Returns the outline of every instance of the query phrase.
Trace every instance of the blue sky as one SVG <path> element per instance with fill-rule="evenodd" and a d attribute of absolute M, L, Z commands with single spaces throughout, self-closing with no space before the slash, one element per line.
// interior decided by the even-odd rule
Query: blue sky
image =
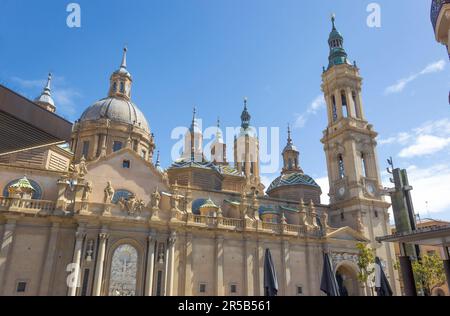
<path fill-rule="evenodd" d="M 0 79 L 2 83 L 30 98 L 37 97 L 49 70 L 55 74 L 54 92 L 58 113 L 72 121 L 78 118 L 86 107 L 106 96 L 110 74 L 119 67 L 122 48 L 125 44 L 129 47 L 128 67 L 133 76 L 133 100 L 145 114 L 155 135 L 165 168 L 169 165 L 171 148 L 175 141 L 170 139 L 172 128 L 189 124 L 193 105 L 197 105 L 204 127 L 214 125 L 219 115 L 224 126 L 237 126 L 242 109 L 242 98 L 247 95 L 253 126 L 281 127 L 281 146 L 285 143 L 285 130 L 288 122 L 294 126 L 293 137 L 301 152 L 301 166 L 327 190 L 326 167 L 322 145 L 319 140 L 326 125 L 326 115 L 320 96 L 321 70 L 327 63 L 331 12 L 336 13 L 338 27 L 345 37 L 345 47 L 351 60 L 356 60 L 364 78 L 363 99 L 366 116 L 380 134 L 378 151 L 383 180 L 388 184 L 385 159 L 393 155 L 396 166 L 409 169 L 416 209 L 424 217 L 430 216 L 450 220 L 450 126 L 448 94 L 450 80 L 448 56 L 444 47 L 435 42 L 429 15 L 431 1 L 388 0 L 376 1 L 381 7 L 381 28 L 367 27 L 367 5 L 374 1 L 352 0 L 305 1 L 295 0 L 138 0 L 127 1 L 101 0 L 78 1 L 81 7 L 81 28 L 68 28 L 66 24 L 68 1 L 45 1 L 1 0 L 0 40 L 2 44 Z M 278 174 L 265 174 L 265 184 Z"/>

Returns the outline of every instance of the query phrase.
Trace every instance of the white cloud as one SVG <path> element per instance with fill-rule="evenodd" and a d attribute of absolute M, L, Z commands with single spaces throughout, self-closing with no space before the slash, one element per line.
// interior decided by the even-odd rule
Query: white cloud
<path fill-rule="evenodd" d="M 407 168 L 409 182 L 413 189 L 411 192 L 415 212 L 419 214 L 421 218 L 430 217 L 435 217 L 438 219 L 443 217 L 448 218 L 450 217 L 450 196 L 448 193 L 450 189 L 450 164 L 438 164 L 428 167 L 422 168 L 412 165 Z M 391 176 L 385 171 L 382 172 L 383 183 L 385 187 L 395 187 L 389 180 Z M 392 212 L 392 208 L 390 208 L 391 220 L 393 220 Z M 390 202 L 390 197 L 386 200 Z"/>
<path fill-rule="evenodd" d="M 427 216 L 427 212 L 432 213 L 441 213 L 445 212 L 450 216 L 450 164 L 440 164 L 425 168 L 420 168 L 413 166 L 407 167 L 410 183 L 413 187 L 412 196 L 416 212 L 421 213 L 421 217 Z"/>
<path fill-rule="evenodd" d="M 420 126 L 411 130 L 410 132 L 401 132 L 394 136 L 384 139 L 379 140 L 379 145 L 388 145 L 397 144 L 403 146 L 398 155 L 400 158 L 409 158 L 430 155 L 437 153 L 449 147 L 450 147 L 450 119 L 445 118 L 440 120 L 426 122 Z"/>
<path fill-rule="evenodd" d="M 421 135 L 416 139 L 415 143 L 401 150 L 398 157 L 404 158 L 408 158 L 420 156 L 430 155 L 438 152 L 450 145 L 450 138 L 445 138 L 429 135 Z"/>
<path fill-rule="evenodd" d="M 442 71 L 445 69 L 446 63 L 444 60 L 441 60 L 434 63 L 428 65 L 425 69 L 420 72 L 421 75 L 428 74 L 429 74 Z"/>
<path fill-rule="evenodd" d="M 296 114 L 296 120 L 294 124 L 294 128 L 299 129 L 303 128 L 306 124 L 308 120 L 311 115 L 316 115 L 321 109 L 325 108 L 326 104 L 323 95 L 319 95 L 314 99 L 303 114 Z"/>
<path fill-rule="evenodd" d="M 330 199 L 329 198 L 329 181 L 328 177 L 323 177 L 321 178 L 315 179 L 315 180 L 322 190 L 321 201 L 322 204 L 329 204 Z"/>
<path fill-rule="evenodd" d="M 446 62 L 443 60 L 439 60 L 439 61 L 432 63 L 427 66 L 421 71 L 410 76 L 399 80 L 394 84 L 390 86 L 385 89 L 385 95 L 390 94 L 399 93 L 403 91 L 406 87 L 408 84 L 417 79 L 421 76 L 423 75 L 430 74 L 443 71 L 444 70 L 446 66 Z"/>

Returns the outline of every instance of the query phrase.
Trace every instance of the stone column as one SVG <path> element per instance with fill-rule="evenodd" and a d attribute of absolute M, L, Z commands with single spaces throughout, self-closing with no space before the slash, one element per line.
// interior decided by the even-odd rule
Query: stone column
<path fill-rule="evenodd" d="M 352 95 L 352 91 L 348 86 L 345 90 L 345 93 L 347 102 L 347 106 L 349 114 L 349 116 L 355 118 L 357 117 L 356 112 L 357 112 L 356 108 L 356 104 L 354 104 Z"/>
<path fill-rule="evenodd" d="M 223 296 L 225 295 L 224 288 L 224 237 L 222 236 L 217 236 L 216 239 L 216 259 L 215 266 L 216 274 L 215 279 L 216 287 L 215 292 L 215 296 Z"/>
<path fill-rule="evenodd" d="M 6 271 L 8 263 L 8 258 L 11 251 L 11 247 L 13 242 L 14 234 L 16 226 L 16 219 L 8 219 L 5 225 L 4 223 L 3 237 L 0 250 L 0 295 L 3 295 L 7 275 Z"/>
<path fill-rule="evenodd" d="M 365 117 L 363 109 L 363 104 L 362 100 L 361 91 L 355 91 L 356 95 L 356 105 L 358 108 L 359 114 L 361 119 L 365 119 Z"/>
<path fill-rule="evenodd" d="M 44 264 L 44 268 L 40 284 L 39 295 L 42 296 L 50 296 L 51 285 L 50 283 L 53 272 L 54 265 L 57 240 L 58 235 L 60 228 L 60 223 L 54 222 L 51 228 L 49 239 L 47 247 L 47 253 L 46 258 Z"/>
<path fill-rule="evenodd" d="M 187 233 L 189 234 L 186 234 L 186 259 L 185 268 L 186 266 L 185 275 L 185 291 L 184 295 L 187 296 L 193 295 L 192 281 L 193 275 L 192 271 L 193 263 L 193 238 L 191 233 Z"/>
<path fill-rule="evenodd" d="M 166 258 L 167 262 L 166 267 L 166 291 L 165 295 L 168 296 L 173 296 L 173 292 L 174 268 L 175 252 L 176 234 L 177 233 L 173 232 L 168 239 L 167 252 L 168 257 Z"/>
<path fill-rule="evenodd" d="M 105 232 L 103 232 L 99 234 L 99 244 L 98 251 L 96 259 L 96 264 L 94 280 L 93 295 L 94 296 L 100 296 L 101 294 L 102 285 L 103 281 L 103 273 L 105 257 L 106 249 L 106 245 L 109 235 Z"/>
<path fill-rule="evenodd" d="M 85 230 L 83 226 L 79 226 L 79 227 L 76 233 L 76 239 L 73 257 L 73 263 L 75 267 L 75 273 L 72 286 L 69 287 L 68 297 L 69 296 L 76 296 L 80 280 L 80 269 L 82 252 L 82 248 L 85 235 Z"/>
<path fill-rule="evenodd" d="M 155 243 L 156 241 L 154 232 L 151 232 L 148 238 L 147 262 L 146 279 L 145 292 L 144 296 L 152 296 L 153 290 L 154 269 L 155 261 Z"/>
<path fill-rule="evenodd" d="M 343 113 L 342 102 L 341 90 L 337 89 L 336 89 L 334 93 L 336 105 L 337 119 L 338 120 L 342 118 L 343 117 Z"/>

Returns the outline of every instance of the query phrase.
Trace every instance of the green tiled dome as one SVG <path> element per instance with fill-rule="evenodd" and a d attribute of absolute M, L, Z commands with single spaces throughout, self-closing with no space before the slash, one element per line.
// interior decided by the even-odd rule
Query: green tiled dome
<path fill-rule="evenodd" d="M 309 176 L 302 173 L 290 173 L 292 174 L 288 174 L 282 175 L 273 181 L 271 185 L 269 187 L 267 191 L 267 193 L 268 193 L 277 188 L 285 186 L 301 185 L 305 185 L 315 187 L 320 189 L 320 186 Z"/>

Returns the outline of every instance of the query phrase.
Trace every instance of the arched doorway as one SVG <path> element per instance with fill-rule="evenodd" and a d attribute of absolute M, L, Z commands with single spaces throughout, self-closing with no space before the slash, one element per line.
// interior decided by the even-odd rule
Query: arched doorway
<path fill-rule="evenodd" d="M 136 296 L 137 280 L 137 270 L 138 252 L 134 247 L 128 244 L 123 244 L 116 248 L 112 257 L 110 278 L 109 283 L 109 290 L 108 292 L 109 296 Z"/>
<path fill-rule="evenodd" d="M 341 296 L 359 296 L 359 282 L 357 276 L 357 274 L 353 268 L 347 265 L 343 264 L 338 267 L 336 271 L 336 278 L 338 283 Z"/>

